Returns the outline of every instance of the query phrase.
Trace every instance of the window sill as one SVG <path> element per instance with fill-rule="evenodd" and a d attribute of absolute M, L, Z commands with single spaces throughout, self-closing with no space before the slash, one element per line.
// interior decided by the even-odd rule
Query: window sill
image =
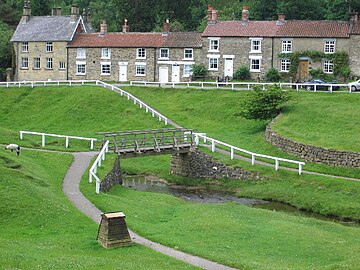
<path fill-rule="evenodd" d="M 54 70 L 52 69 L 54 68 L 45 68 L 45 70 L 50 71 Z"/>
<path fill-rule="evenodd" d="M 106 74 L 99 74 L 102 76 L 110 76 L 112 74 L 108 73 L 104 73 Z"/>
<path fill-rule="evenodd" d="M 101 60 L 111 60 L 110 56 L 109 58 L 101 57 Z"/>
<path fill-rule="evenodd" d="M 250 72 L 258 73 L 262 72 L 259 70 L 251 70 L 250 68 Z"/>
<path fill-rule="evenodd" d="M 253 54 L 260 54 L 263 52 L 259 51 L 251 51 L 248 53 Z"/>
<path fill-rule="evenodd" d="M 66 69 L 60 69 L 59 67 L 59 71 L 66 71 Z"/>
<path fill-rule="evenodd" d="M 182 77 L 184 78 L 188 78 L 193 75 L 191 74 L 187 75 L 183 75 Z"/>
<path fill-rule="evenodd" d="M 280 70 L 281 73 L 289 73 L 289 70 Z"/>
<path fill-rule="evenodd" d="M 332 52 L 323 52 L 326 54 L 334 54 L 335 52 L 336 51 Z"/>
<path fill-rule="evenodd" d="M 288 54 L 292 53 L 292 51 L 283 51 L 280 53 Z"/>
<path fill-rule="evenodd" d="M 209 53 L 220 53 L 220 50 L 208 50 Z"/>
<path fill-rule="evenodd" d="M 171 58 L 158 58 L 159 62 L 161 60 L 169 60 Z"/>
<path fill-rule="evenodd" d="M 76 57 L 77 60 L 86 60 L 86 57 Z"/>
<path fill-rule="evenodd" d="M 87 74 L 83 73 L 77 73 L 74 75 L 79 76 L 85 76 Z"/>
<path fill-rule="evenodd" d="M 218 71 L 218 68 L 214 69 L 216 68 L 210 68 L 207 70 L 212 71 Z"/>
<path fill-rule="evenodd" d="M 33 68 L 33 70 L 41 70 L 41 68 Z"/>
<path fill-rule="evenodd" d="M 184 58 L 181 60 L 186 61 L 193 61 L 195 59 L 193 58 Z"/>
<path fill-rule="evenodd" d="M 134 76 L 139 77 L 145 77 L 147 75 L 143 74 L 137 74 Z"/>

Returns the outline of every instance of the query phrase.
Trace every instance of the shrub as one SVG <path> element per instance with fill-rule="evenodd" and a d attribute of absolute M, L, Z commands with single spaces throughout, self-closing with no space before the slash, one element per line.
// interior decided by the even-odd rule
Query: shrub
<path fill-rule="evenodd" d="M 245 79 L 249 79 L 250 77 L 250 72 L 249 68 L 245 66 L 242 66 L 238 68 L 234 74 L 234 79 L 245 80 Z"/>
<path fill-rule="evenodd" d="M 270 68 L 267 72 L 266 75 L 266 79 L 271 82 L 279 82 L 280 78 L 280 74 L 278 70 L 274 68 Z"/>
<path fill-rule="evenodd" d="M 273 118 L 280 113 L 283 104 L 291 98 L 289 92 L 285 92 L 281 89 L 279 85 L 273 85 L 264 90 L 260 86 L 254 87 L 254 91 L 250 92 L 250 93 L 244 101 L 242 105 L 243 105 L 243 110 L 237 114 L 247 119 L 264 120 Z"/>
<path fill-rule="evenodd" d="M 309 71 L 309 73 L 312 77 L 312 78 L 316 79 L 321 78 L 319 79 L 324 79 L 325 75 L 325 74 L 322 69 L 318 68 L 319 69 L 313 69 Z"/>
<path fill-rule="evenodd" d="M 205 77 L 205 76 L 207 72 L 207 71 L 206 67 L 202 64 L 194 64 L 192 67 L 193 77 Z"/>

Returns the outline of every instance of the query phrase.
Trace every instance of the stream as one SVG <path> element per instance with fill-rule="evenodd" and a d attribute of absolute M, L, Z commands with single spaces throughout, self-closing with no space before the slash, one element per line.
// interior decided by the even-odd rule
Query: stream
<path fill-rule="evenodd" d="M 260 199 L 242 198 L 239 197 L 234 193 L 222 191 L 212 191 L 202 187 L 196 187 L 176 185 L 170 184 L 153 176 L 129 175 L 124 175 L 123 186 L 129 188 L 140 191 L 163 193 L 172 195 L 187 201 L 190 201 L 196 203 L 219 203 L 234 202 L 250 206 L 250 207 L 266 209 L 272 211 L 280 211 L 295 215 L 310 217 L 325 221 L 336 222 L 347 226 L 360 227 L 360 223 L 353 221 L 345 221 L 335 217 L 329 217 L 316 213 L 297 209 L 297 208 L 284 203 L 269 201 Z"/>

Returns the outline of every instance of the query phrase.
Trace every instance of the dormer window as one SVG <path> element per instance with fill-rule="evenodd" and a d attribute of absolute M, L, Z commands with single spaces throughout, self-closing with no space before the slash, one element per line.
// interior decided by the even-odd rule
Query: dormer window
<path fill-rule="evenodd" d="M 144 48 L 137 48 L 136 54 L 136 58 L 139 59 L 146 59 L 146 49 Z"/>
<path fill-rule="evenodd" d="M 219 44 L 220 38 L 209 38 L 209 52 L 219 52 Z"/>
<path fill-rule="evenodd" d="M 46 45 L 46 52 L 53 52 L 53 42 L 47 42 Z"/>
<path fill-rule="evenodd" d="M 167 48 L 161 48 L 160 51 L 160 59 L 169 59 L 169 49 Z"/>
<path fill-rule="evenodd" d="M 29 52 L 29 49 L 28 42 L 22 42 L 22 52 Z"/>
<path fill-rule="evenodd" d="M 101 59 L 110 59 L 111 57 L 111 49 L 109 48 L 102 48 L 101 55 Z"/>
<path fill-rule="evenodd" d="M 251 44 L 251 48 L 250 53 L 261 53 L 261 46 L 262 38 L 250 38 Z"/>
<path fill-rule="evenodd" d="M 324 52 L 327 53 L 335 53 L 335 40 L 325 40 L 324 47 Z"/>

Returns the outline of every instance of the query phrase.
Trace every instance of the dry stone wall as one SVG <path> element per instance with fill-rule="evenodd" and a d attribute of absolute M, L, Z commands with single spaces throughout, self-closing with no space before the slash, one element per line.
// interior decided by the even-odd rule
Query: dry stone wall
<path fill-rule="evenodd" d="M 351 152 L 332 149 L 328 149 L 315 146 L 308 145 L 291 140 L 292 139 L 285 138 L 280 135 L 271 128 L 277 117 L 272 122 L 270 122 L 266 128 L 265 136 L 267 141 L 268 141 L 273 145 L 289 154 L 294 155 L 307 161 L 324 164 L 335 166 L 351 167 L 360 168 L 360 153 Z"/>
<path fill-rule="evenodd" d="M 187 177 L 196 178 L 217 179 L 221 179 L 225 178 L 243 180 L 261 180 L 260 175 L 257 173 L 250 172 L 238 167 L 232 167 L 228 166 L 216 161 L 214 161 L 212 157 L 198 150 L 191 150 L 189 153 L 173 155 L 171 159 L 170 170 L 171 174 Z"/>

